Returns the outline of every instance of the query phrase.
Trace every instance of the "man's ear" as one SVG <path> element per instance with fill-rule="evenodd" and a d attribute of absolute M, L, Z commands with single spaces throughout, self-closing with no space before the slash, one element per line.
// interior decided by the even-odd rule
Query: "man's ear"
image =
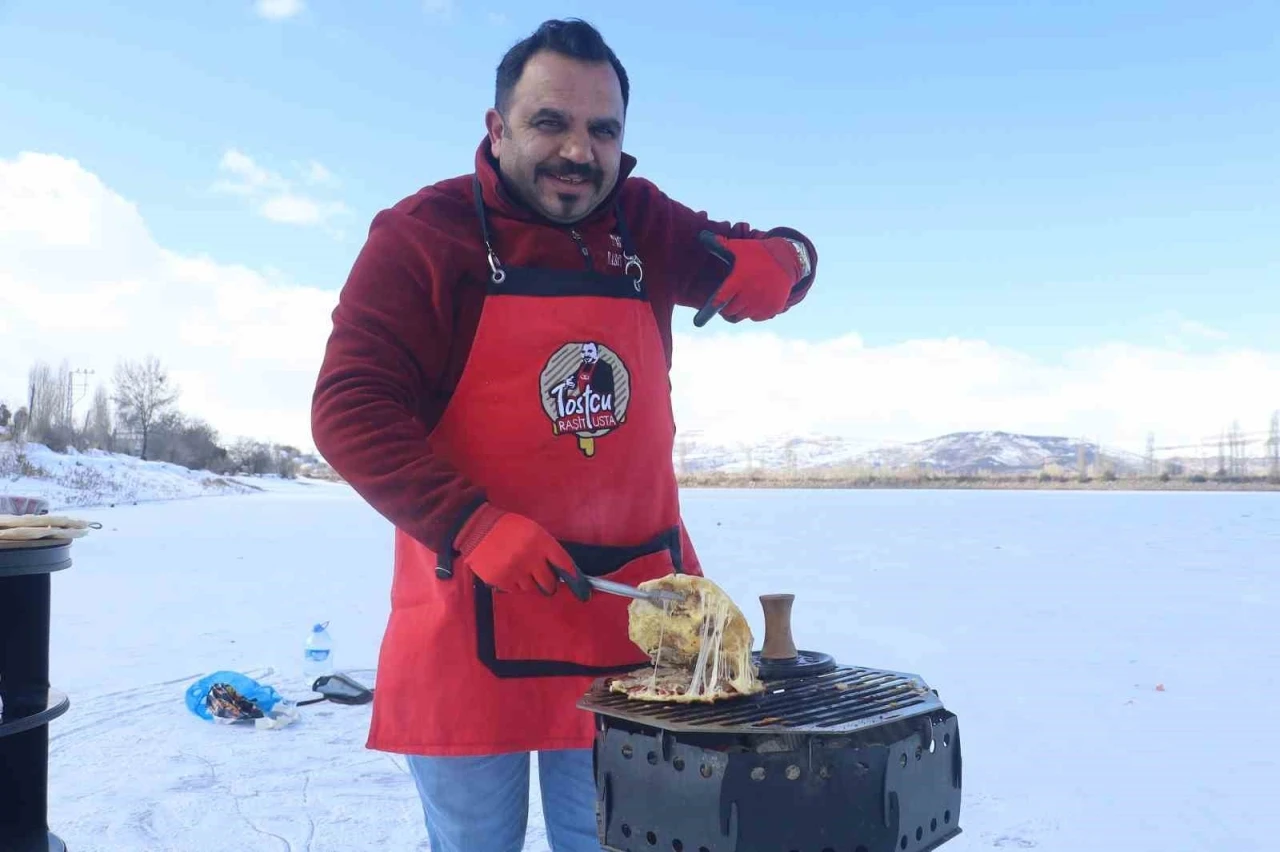
<path fill-rule="evenodd" d="M 501 142 L 506 130 L 505 120 L 499 111 L 494 108 L 489 108 L 485 114 L 485 122 L 492 155 L 496 158 L 500 157 Z"/>

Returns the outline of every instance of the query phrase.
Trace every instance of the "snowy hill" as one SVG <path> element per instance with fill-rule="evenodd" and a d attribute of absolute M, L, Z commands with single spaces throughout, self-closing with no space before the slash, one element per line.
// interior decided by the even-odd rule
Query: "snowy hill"
<path fill-rule="evenodd" d="M 1095 444 L 1057 436 L 1039 436 L 992 431 L 954 433 L 919 442 L 881 449 L 857 457 L 853 462 L 860 466 L 891 468 L 915 467 L 955 473 L 965 473 L 981 471 L 1008 472 L 1026 472 L 1042 470 L 1050 464 L 1071 470 L 1076 468 L 1083 455 L 1084 464 L 1092 466 L 1098 462 L 1100 448 Z M 1116 466 L 1117 472 L 1129 469 L 1133 462 L 1104 452 L 1106 458 Z"/>
<path fill-rule="evenodd" d="M 754 470 L 766 469 L 815 468 L 848 465 L 858 451 L 867 449 L 867 445 L 856 443 L 841 437 L 816 435 L 812 436 L 782 435 L 751 443 L 720 441 L 700 431 L 688 431 L 677 434 L 674 456 L 677 472 L 738 471 L 750 468 Z"/>
<path fill-rule="evenodd" d="M 224 476 L 207 471 L 194 471 L 178 465 L 155 461 L 144 461 L 129 455 L 92 450 L 81 453 L 73 449 L 58 454 L 42 444 L 0 441 L 0 494 L 42 498 L 48 501 L 53 511 L 70 507 L 103 506 L 285 489 L 303 489 L 323 484 L 313 480 L 285 480 L 278 477 Z"/>
<path fill-rule="evenodd" d="M 866 443 L 833 436 L 779 436 L 755 443 L 719 443 L 700 432 L 683 433 L 677 438 L 676 453 L 677 469 L 690 473 L 713 471 L 768 470 L 845 467 L 890 470 L 920 468 L 949 473 L 998 472 L 1033 472 L 1054 464 L 1068 470 L 1075 470 L 1082 454 L 1085 465 L 1093 466 L 1099 461 L 1100 449 L 1096 444 L 1058 436 L 1042 436 L 993 431 L 974 431 L 953 433 L 917 442 L 868 447 Z M 1139 469 L 1142 461 L 1126 453 L 1113 453 L 1101 448 L 1101 454 L 1119 473 Z"/>

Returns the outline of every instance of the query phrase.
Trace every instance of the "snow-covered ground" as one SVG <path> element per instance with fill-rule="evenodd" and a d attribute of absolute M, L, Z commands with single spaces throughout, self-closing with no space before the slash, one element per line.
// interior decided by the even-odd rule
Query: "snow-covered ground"
<path fill-rule="evenodd" d="M 828 651 L 844 662 L 920 673 L 958 715 L 965 759 L 962 834 L 944 850 L 1015 849 L 1124 852 L 1275 848 L 1265 817 L 1280 787 L 1276 749 L 1253 738 L 1280 699 L 1280 499 L 1269 493 L 754 491 L 686 491 L 686 516 L 707 569 L 742 604 L 762 637 L 758 594 L 795 592 L 794 634 L 801 647 Z M 184 707 L 183 689 L 204 674 L 226 667 L 257 676 L 294 699 L 307 696 L 298 665 L 301 643 L 314 620 L 330 620 L 339 665 L 370 685 L 387 606 L 391 551 L 388 525 L 342 485 L 76 511 L 105 525 L 74 545 L 74 567 L 53 577 L 52 680 L 71 695 L 71 711 L 51 725 L 50 822 L 76 852 L 225 849 L 326 851 L 427 849 L 415 790 L 399 758 L 364 750 L 368 707 L 304 706 L 299 723 L 276 732 L 221 728 L 196 718 Z M 528 849 L 546 851 L 534 785 Z"/>
<path fill-rule="evenodd" d="M 41 444 L 4 441 L 0 443 L 0 494 L 17 494 L 45 499 L 55 511 L 75 507 L 116 505 L 234 494 L 246 494 L 264 490 L 292 490 L 328 484 L 320 480 L 295 479 L 287 480 L 273 476 L 225 476 L 206 471 L 194 471 L 179 465 L 155 461 L 144 461 L 126 454 L 92 450 L 81 453 L 72 448 L 64 453 L 55 452 Z"/>

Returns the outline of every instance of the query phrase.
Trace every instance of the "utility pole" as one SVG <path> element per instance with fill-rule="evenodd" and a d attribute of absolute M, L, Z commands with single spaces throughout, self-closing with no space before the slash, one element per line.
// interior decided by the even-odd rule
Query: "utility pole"
<path fill-rule="evenodd" d="M 1272 413 L 1270 424 L 1270 432 L 1268 442 L 1269 472 L 1272 480 L 1280 480 L 1280 410 Z"/>
<path fill-rule="evenodd" d="M 82 368 L 71 371 L 72 378 L 71 382 L 73 389 L 76 383 L 76 376 L 81 376 L 80 384 L 81 388 L 78 394 L 74 394 L 73 402 L 73 406 L 81 401 L 87 393 L 88 383 L 88 377 L 94 375 L 95 371 L 91 369 Z"/>
<path fill-rule="evenodd" d="M 1238 477 L 1244 473 L 1244 468 L 1243 447 L 1244 443 L 1239 421 L 1235 420 L 1232 424 L 1231 431 L 1231 476 Z"/>
<path fill-rule="evenodd" d="M 74 407 L 87 395 L 88 377 L 94 375 L 94 370 L 83 368 L 71 371 L 67 389 L 68 395 L 68 416 L 74 421 Z M 82 389 L 77 393 L 75 389 L 77 384 L 77 377 L 82 377 L 78 380 Z"/>
<path fill-rule="evenodd" d="M 1149 432 L 1147 437 L 1146 452 L 1146 461 L 1147 471 L 1149 476 L 1155 476 L 1156 472 L 1155 449 L 1155 440 L 1154 433 Z"/>

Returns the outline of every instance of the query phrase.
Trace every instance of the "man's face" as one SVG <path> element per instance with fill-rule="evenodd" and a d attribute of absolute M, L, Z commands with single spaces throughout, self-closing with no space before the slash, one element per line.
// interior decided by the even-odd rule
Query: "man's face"
<path fill-rule="evenodd" d="M 492 151 L 506 180 L 524 202 L 554 222 L 573 223 L 590 213 L 615 186 L 620 166 L 624 125 L 624 111 L 619 80 L 609 62 L 586 63 L 543 50 L 531 57 L 511 95 L 505 119 L 494 109 L 487 110 L 486 119 Z"/>

